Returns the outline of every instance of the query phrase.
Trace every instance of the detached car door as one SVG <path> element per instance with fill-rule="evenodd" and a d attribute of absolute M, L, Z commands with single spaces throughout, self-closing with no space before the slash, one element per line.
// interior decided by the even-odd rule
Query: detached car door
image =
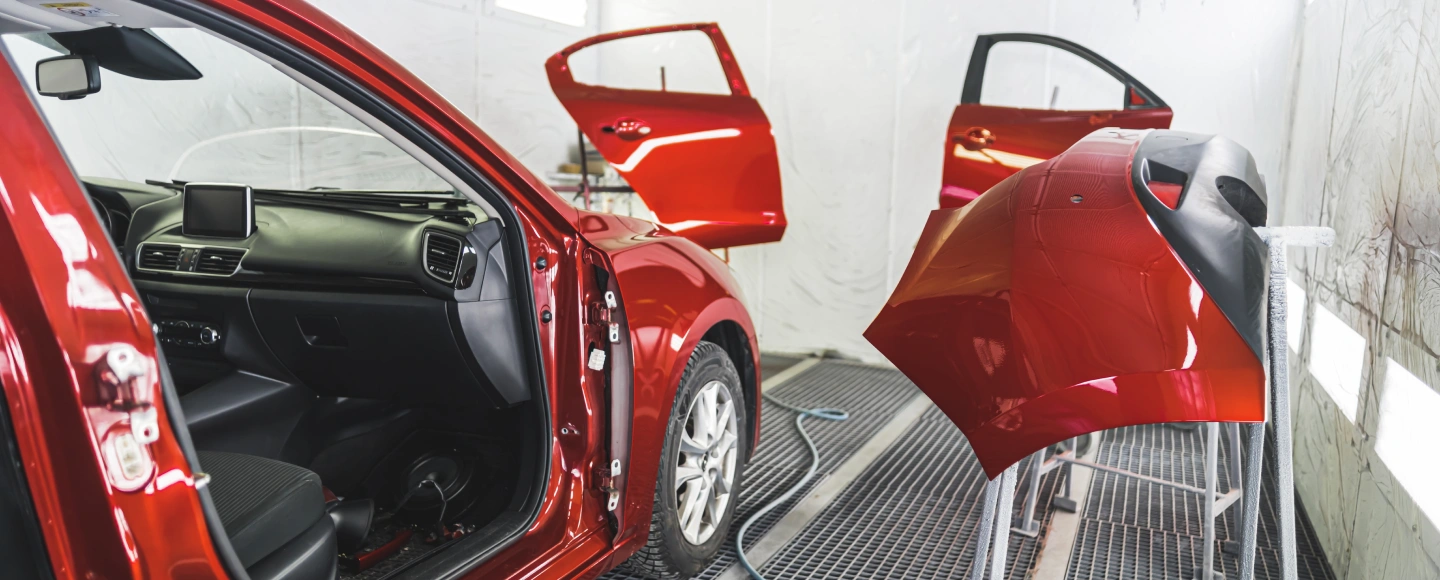
<path fill-rule="evenodd" d="M 641 29 L 604 34 L 575 43 L 551 57 L 545 65 L 553 91 L 593 145 L 637 193 L 663 225 L 709 249 L 779 241 L 786 227 L 776 149 L 768 118 L 749 91 L 734 56 L 716 23 L 695 23 Z M 655 88 L 622 88 L 585 84 L 575 80 L 572 55 L 604 43 L 615 43 L 612 51 L 587 50 L 582 56 L 610 72 L 667 49 L 684 40 L 708 40 L 723 74 L 724 86 L 711 93 L 669 89 L 712 63 L 689 61 L 668 71 L 664 66 L 643 73 Z M 617 73 L 614 83 L 645 86 L 649 83 L 619 82 L 635 80 Z M 641 42 L 614 42 L 646 36 Z"/>
<path fill-rule="evenodd" d="M 1161 129 L 1170 127 L 1173 112 L 1156 94 L 1104 57 L 1076 43 L 1056 37 L 1036 34 L 1009 33 L 979 36 L 973 49 L 960 101 L 950 120 L 945 147 L 940 208 L 960 207 L 1019 170 L 1057 155 L 1098 128 Z"/>

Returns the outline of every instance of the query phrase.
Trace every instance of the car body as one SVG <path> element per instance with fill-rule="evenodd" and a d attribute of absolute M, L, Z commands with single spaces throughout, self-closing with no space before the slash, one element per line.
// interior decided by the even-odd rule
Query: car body
<path fill-rule="evenodd" d="M 504 343 L 516 355 L 500 369 L 482 365 L 474 380 L 514 408 L 531 409 L 512 445 L 537 451 L 518 463 L 514 496 L 490 522 L 409 565 L 406 577 L 529 578 L 591 577 L 618 564 L 647 544 L 662 448 L 686 365 L 702 341 L 722 347 L 743 388 L 743 451 L 753 450 L 758 434 L 758 347 L 753 325 L 728 268 L 708 249 L 651 222 L 573 208 L 442 97 L 369 43 L 314 7 L 295 0 L 143 0 L 87 4 L 123 26 L 183 22 L 206 30 L 263 58 L 433 165 L 479 198 L 420 206 L 437 217 L 451 215 L 430 206 L 482 208 L 499 227 L 492 262 L 479 257 L 481 278 L 499 268 L 515 322 Z M 215 509 L 218 484 L 197 465 L 197 440 L 222 441 L 226 433 L 197 426 L 193 442 L 185 416 L 207 421 L 224 413 L 180 397 L 171 374 L 187 370 L 165 363 L 201 349 L 185 328 L 225 335 L 227 346 L 245 340 L 240 330 L 176 319 L 177 313 L 225 294 L 229 282 L 184 275 L 182 261 L 202 257 L 182 249 L 173 272 L 143 268 L 142 252 L 186 237 L 161 223 L 148 235 L 140 231 L 143 219 L 178 219 L 182 184 L 163 183 L 157 188 L 78 180 L 20 73 L 0 66 L 0 150 L 0 200 L 0 270 L 0 380 L 3 384 L 10 456 L 4 500 L 8 562 L 25 562 L 38 578 L 243 577 L 250 566 L 239 562 Z M 333 353 L 363 346 L 344 313 L 327 318 L 335 325 L 310 331 L 304 314 L 281 313 L 284 324 L 298 323 L 306 344 L 280 348 L 262 316 L 251 318 L 275 354 L 276 376 L 322 376 L 294 363 L 297 352 L 332 353 L 327 372 L 346 378 L 303 400 L 349 401 L 348 385 L 388 373 L 380 361 Z M 72 13 L 26 1 L 0 5 L 25 32 L 52 26 L 84 33 L 94 12 Z M 779 238 L 778 180 L 769 205 L 749 209 L 764 235 L 703 237 L 711 248 Z M 422 294 L 455 290 L 465 261 L 446 278 L 422 275 L 433 247 L 419 239 L 406 242 L 420 264 L 406 264 Z M 112 247 L 108 201 L 141 199 L 119 249 Z M 237 262 L 232 274 L 247 276 L 244 303 L 256 308 L 289 290 L 269 287 Z M 449 232 L 466 247 L 476 238 L 436 217 L 426 217 L 426 234 Z M 231 360 L 232 380 L 254 381 L 255 367 Z M 500 384 L 506 371 L 525 392 L 513 402 Z M 267 249 L 251 244 L 242 253 L 245 266 L 266 257 Z M 775 166 L 773 141 L 751 161 Z M 366 355 L 407 347 L 397 336 Z M 275 208 L 257 236 L 278 227 Z M 302 205 L 284 211 L 334 214 Z M 256 438 L 241 438 L 242 449 L 263 446 Z M 307 308 L 339 308 L 312 297 Z M 215 394 L 210 382 L 193 391 Z M 711 221 L 738 221 L 733 212 Z M 704 208 L 685 219 L 707 219 Z M 297 273 L 286 283 L 307 284 Z"/>
<path fill-rule="evenodd" d="M 972 51 L 959 104 L 955 107 L 947 129 L 940 197 L 940 208 L 961 207 L 1014 173 L 1059 154 L 1096 129 L 1110 127 L 1126 129 L 1169 129 L 1173 112 L 1152 90 L 1102 56 L 1078 44 L 1062 38 L 1028 33 L 980 34 Z M 1056 84 L 1049 109 L 982 103 L 982 95 L 992 49 L 998 45 L 1054 49 L 1078 58 L 1077 67 L 1090 67 L 1124 85 L 1120 109 L 1084 107 L 1075 110 L 1057 109 L 1052 102 L 1060 87 Z M 1027 68 L 1023 73 L 1037 77 L 1046 76 Z"/>

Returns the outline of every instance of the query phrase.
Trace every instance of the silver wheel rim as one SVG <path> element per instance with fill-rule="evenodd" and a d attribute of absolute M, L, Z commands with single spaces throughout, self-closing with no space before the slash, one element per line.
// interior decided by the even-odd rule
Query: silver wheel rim
<path fill-rule="evenodd" d="M 738 450 L 738 428 L 735 404 L 728 385 L 715 379 L 704 386 L 686 412 L 675 473 L 674 484 L 680 527 L 685 539 L 692 544 L 703 544 L 713 536 L 731 501 L 731 492 L 735 480 Z"/>

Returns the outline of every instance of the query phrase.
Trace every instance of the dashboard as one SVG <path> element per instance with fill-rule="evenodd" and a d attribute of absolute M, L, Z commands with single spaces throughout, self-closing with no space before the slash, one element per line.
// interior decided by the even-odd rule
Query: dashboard
<path fill-rule="evenodd" d="M 320 396 L 399 400 L 425 404 L 475 404 L 507 408 L 530 398 L 518 336 L 519 319 L 506 264 L 501 224 L 464 199 L 413 202 L 402 198 L 324 192 L 255 192 L 252 233 L 242 238 L 218 238 L 184 234 L 185 203 L 176 186 L 86 178 L 86 189 L 121 253 L 155 329 L 181 397 L 204 389 L 237 388 L 237 377 L 300 385 Z"/>

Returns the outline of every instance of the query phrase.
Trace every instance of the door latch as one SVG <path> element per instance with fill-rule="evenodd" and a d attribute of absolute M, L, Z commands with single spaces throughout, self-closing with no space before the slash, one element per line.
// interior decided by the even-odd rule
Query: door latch
<path fill-rule="evenodd" d="M 98 403 L 109 411 L 125 414 L 128 420 L 114 425 L 99 435 L 102 458 L 106 465 L 106 473 L 115 489 L 126 492 L 137 491 L 150 482 L 157 469 L 147 446 L 159 439 L 158 412 L 154 404 L 153 369 L 151 362 L 131 345 L 121 344 L 110 349 L 95 365 Z"/>

